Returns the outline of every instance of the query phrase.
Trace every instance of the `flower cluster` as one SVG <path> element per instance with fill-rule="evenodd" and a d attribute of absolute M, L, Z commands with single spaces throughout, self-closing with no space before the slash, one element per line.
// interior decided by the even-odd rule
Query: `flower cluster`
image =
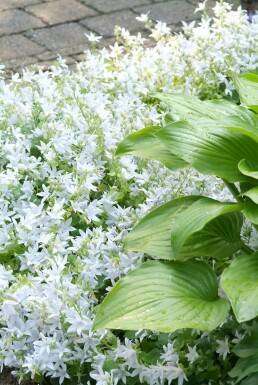
<path fill-rule="evenodd" d="M 0 309 L 0 365 L 11 367 L 19 379 L 31 377 L 37 381 L 43 376 L 48 376 L 58 383 L 112 385 L 145 383 L 151 385 L 182 384 L 196 372 L 195 364 L 200 366 L 200 382 L 207 383 L 201 372 L 207 369 L 208 357 L 228 366 L 227 358 L 234 337 L 226 324 L 220 333 L 200 335 L 196 332 L 181 332 L 170 334 L 141 331 L 114 334 L 105 330 L 93 333 L 91 328 L 97 305 L 117 279 L 141 264 L 146 255 L 123 251 L 123 239 L 137 221 L 153 207 L 182 194 L 202 194 L 222 200 L 231 199 L 229 191 L 215 178 L 202 176 L 192 169 L 173 173 L 156 162 L 127 157 L 119 159 L 114 155 L 117 145 L 128 134 L 148 125 L 160 124 L 169 111 L 164 106 L 156 105 L 148 97 L 148 93 L 159 90 L 184 92 L 212 97 L 231 95 L 233 87 L 228 78 L 228 71 L 233 68 L 237 73 L 258 67 L 258 19 L 249 24 L 245 13 L 240 9 L 232 11 L 220 1 L 215 8 L 215 17 L 211 19 L 205 16 L 197 26 L 183 24 L 183 33 L 172 35 L 164 23 L 151 24 L 147 16 L 141 18 L 151 30 L 151 38 L 146 42 L 140 35 L 132 36 L 122 28 L 116 30 L 119 44 L 93 53 L 87 50 L 85 61 L 79 64 L 76 72 L 71 74 L 62 59 L 47 72 L 24 70 L 22 76 L 14 75 L 10 83 L 0 80 Z M 216 376 L 211 370 L 206 372 L 219 383 L 220 373 Z"/>

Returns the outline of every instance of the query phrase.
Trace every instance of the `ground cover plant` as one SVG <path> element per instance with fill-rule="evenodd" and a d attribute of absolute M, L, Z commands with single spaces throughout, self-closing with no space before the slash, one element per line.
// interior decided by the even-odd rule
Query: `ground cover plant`
<path fill-rule="evenodd" d="M 258 20 L 255 16 L 251 25 L 242 9 L 233 12 L 227 3 L 219 2 L 215 8 L 215 17 L 211 20 L 205 13 L 200 24 L 184 24 L 184 33 L 172 36 L 164 23 L 151 24 L 146 15 L 139 18 L 146 24 L 155 43 L 148 49 L 148 44 L 140 35 L 132 36 L 122 28 L 117 29 L 118 43 L 109 49 L 86 52 L 86 61 L 79 65 L 77 72 L 71 74 L 62 59 L 46 73 L 25 70 L 22 76 L 14 75 L 10 83 L 0 82 L 0 138 L 1 144 L 0 197 L 1 213 L 0 220 L 1 268 L 0 357 L 1 365 L 12 368 L 19 379 L 33 377 L 37 383 L 66 384 L 178 384 L 234 384 L 228 374 L 238 360 L 232 350 L 238 354 L 244 351 L 245 338 L 255 331 L 255 323 L 249 321 L 239 325 L 230 313 L 221 327 L 209 332 L 187 329 L 170 332 L 142 330 L 124 332 L 103 330 L 92 331 L 93 321 L 99 305 L 118 279 L 140 266 L 148 258 L 144 252 L 124 251 L 124 240 L 136 223 L 151 210 L 172 199 L 185 195 L 194 200 L 194 195 L 201 195 L 227 203 L 233 199 L 230 190 L 216 177 L 203 175 L 191 168 L 173 171 L 154 160 L 126 157 L 118 158 L 115 154 L 118 144 L 128 135 L 147 126 L 159 126 L 161 122 L 171 121 L 172 108 L 148 96 L 155 92 L 182 92 L 205 99 L 238 98 L 229 75 L 230 70 L 238 74 L 257 69 Z M 248 247 L 256 249 L 256 230 L 246 221 L 241 235 Z"/>

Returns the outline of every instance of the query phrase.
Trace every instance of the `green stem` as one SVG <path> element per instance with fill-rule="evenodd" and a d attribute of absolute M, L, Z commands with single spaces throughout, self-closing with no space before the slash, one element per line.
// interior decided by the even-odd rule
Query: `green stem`
<path fill-rule="evenodd" d="M 226 186 L 232 194 L 236 200 L 237 202 L 242 203 L 244 202 L 243 198 L 239 196 L 240 194 L 240 193 L 237 188 L 234 184 L 235 183 L 231 183 L 226 180 L 222 178 L 222 180 Z"/>
<path fill-rule="evenodd" d="M 244 244 L 243 245 L 241 248 L 241 250 L 245 252 L 247 254 L 251 254 L 255 251 L 252 249 L 248 246 Z"/>

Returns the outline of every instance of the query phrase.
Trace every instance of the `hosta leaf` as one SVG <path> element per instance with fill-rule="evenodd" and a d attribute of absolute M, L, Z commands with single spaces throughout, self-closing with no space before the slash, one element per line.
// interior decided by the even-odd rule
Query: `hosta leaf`
<path fill-rule="evenodd" d="M 255 332 L 250 335 L 252 336 L 247 336 L 242 340 L 234 347 L 233 352 L 239 357 L 243 358 L 248 357 L 252 355 L 257 354 L 258 356 L 258 332 Z"/>
<path fill-rule="evenodd" d="M 243 244 L 240 238 L 240 233 L 243 219 L 240 211 L 217 217 L 206 218 L 206 223 L 200 230 L 193 233 L 191 237 L 187 239 L 179 253 L 175 254 L 171 241 L 172 230 L 174 225 L 176 225 L 178 217 L 181 217 L 183 212 L 200 199 L 203 200 L 203 197 L 194 196 L 182 197 L 165 204 L 154 210 L 142 219 L 133 229 L 126 238 L 124 246 L 126 250 L 142 251 L 162 259 L 175 259 L 183 261 L 193 257 L 202 256 L 211 256 L 215 258 L 223 258 L 233 253 L 241 248 Z M 194 221 L 194 217 L 188 217 L 186 222 Z M 212 200 L 212 202 L 221 203 Z M 241 208 L 238 205 L 236 209 Z"/>
<path fill-rule="evenodd" d="M 237 112 L 239 107 L 234 104 L 227 101 L 215 100 L 217 101 L 201 101 L 198 97 L 177 93 L 151 93 L 150 96 L 154 97 L 174 108 L 181 120 L 185 120 L 191 122 L 198 121 L 204 118 L 209 118 L 215 120 L 221 119 L 222 115 L 224 117 L 228 115 L 231 115 Z"/>
<path fill-rule="evenodd" d="M 202 173 L 207 174 L 216 175 L 230 182 L 239 182 L 249 181 L 249 178 L 241 173 L 238 168 L 238 163 L 243 159 L 247 159 L 250 163 L 258 166 L 258 161 L 257 157 L 258 149 L 258 144 L 248 136 L 235 132 L 230 132 L 230 130 L 216 128 L 216 125 L 212 128 L 204 126 L 199 128 L 186 122 L 176 122 L 164 127 L 156 133 L 157 136 L 172 153 L 182 158 Z"/>
<path fill-rule="evenodd" d="M 221 215 L 228 214 L 242 209 L 242 204 L 236 204 L 224 202 L 219 202 L 209 198 L 203 198 L 194 203 L 184 211 L 178 215 L 177 220 L 173 223 L 171 235 L 171 242 L 174 259 L 178 257 L 182 251 L 185 244 L 190 241 L 192 246 L 202 251 L 201 255 L 206 255 L 209 251 L 209 233 L 202 232 L 200 236 L 199 236 L 198 232 L 204 229 L 207 224 Z M 191 237 L 194 236 L 194 242 L 191 242 Z M 221 248 L 219 244 L 217 248 Z M 231 226 L 233 231 L 234 227 Z"/>
<path fill-rule="evenodd" d="M 248 197 L 246 197 L 244 203 L 244 214 L 249 221 L 257 225 L 258 225 L 258 206 L 253 200 Z"/>
<path fill-rule="evenodd" d="M 254 373 L 256 374 L 253 374 L 249 376 L 244 380 L 242 381 L 240 385 L 253 385 L 258 384 L 258 373 Z"/>
<path fill-rule="evenodd" d="M 239 94 L 241 103 L 251 108 L 253 107 L 256 108 L 258 107 L 258 75 L 250 73 L 251 74 L 246 74 L 239 77 L 233 75 L 233 78 L 234 84 Z"/>
<path fill-rule="evenodd" d="M 193 257 L 204 256 L 219 259 L 227 257 L 243 247 L 243 243 L 240 237 L 240 234 L 243 223 L 243 216 L 241 212 L 237 211 L 232 213 L 220 216 L 214 219 L 206 225 L 205 225 L 203 229 L 191 235 L 184 244 L 176 259 L 182 260 L 186 260 Z"/>
<path fill-rule="evenodd" d="M 244 159 L 239 162 L 238 167 L 241 173 L 252 178 L 257 179 L 258 179 L 258 166 L 256 171 L 247 163 L 245 159 Z"/>
<path fill-rule="evenodd" d="M 243 121 L 247 122 L 254 121 L 257 126 L 257 120 L 254 114 L 250 111 L 243 107 L 239 106 L 234 103 L 228 101 L 222 100 L 207 100 L 201 101 L 198 97 L 194 96 L 187 95 L 179 93 L 152 93 L 150 96 L 157 98 L 170 106 L 174 109 L 181 120 L 185 120 L 191 123 L 195 123 L 207 118 L 214 121 L 222 122 L 229 117 L 237 117 Z"/>
<path fill-rule="evenodd" d="M 175 220 L 178 214 L 202 197 L 198 196 L 189 196 L 176 199 L 165 204 L 152 211 L 141 220 L 126 237 L 124 244 L 125 249 L 129 250 L 146 252 L 150 255 L 157 256 L 162 259 L 172 259 L 171 236 L 171 229 L 173 221 Z"/>
<path fill-rule="evenodd" d="M 216 119 L 218 115 L 216 113 L 211 107 L 205 110 L 203 106 L 203 102 L 200 101 L 197 97 L 183 94 L 175 93 L 151 93 L 150 96 L 157 98 L 175 109 L 181 120 L 193 121 L 198 120 L 202 118 L 207 118 L 207 116 L 213 119 Z"/>
<path fill-rule="evenodd" d="M 237 362 L 235 366 L 229 373 L 230 377 L 237 377 L 237 381 L 239 382 L 240 381 L 247 376 L 253 373 L 254 373 L 258 372 L 258 355 L 254 355 L 249 357 L 244 358 L 240 358 Z M 255 385 L 256 383 L 255 382 L 251 385 Z"/>
<path fill-rule="evenodd" d="M 201 261 L 171 262 L 151 261 L 144 264 L 121 279 L 109 293 L 100 306 L 94 322 L 94 329 L 108 328 L 129 330 L 148 329 L 169 332 L 183 328 L 192 328 L 209 331 L 217 327 L 228 316 L 229 306 L 228 301 L 218 297 L 217 279 L 215 273 L 208 265 Z"/>
<path fill-rule="evenodd" d="M 239 256 L 233 261 L 229 267 L 224 270 L 221 279 L 221 285 L 230 300 L 233 310 L 238 321 L 243 322 L 253 319 L 258 315 L 258 252 L 251 255 L 243 255 Z"/>
<path fill-rule="evenodd" d="M 207 131 L 207 129 L 212 130 L 216 129 L 216 127 L 220 129 L 225 129 L 232 132 L 237 132 L 241 134 L 245 135 L 249 137 L 258 143 L 258 117 L 253 113 L 242 107 L 238 107 L 240 112 L 242 112 L 235 116 L 228 116 L 224 117 L 220 120 L 215 121 L 210 119 L 206 120 L 198 121 L 197 123 L 199 128 L 204 127 Z"/>
<path fill-rule="evenodd" d="M 241 133 L 249 136 L 258 142 L 258 116 L 245 108 L 224 100 L 209 100 L 201 101 L 196 96 L 192 96 L 174 93 L 170 94 L 164 93 L 155 93 L 151 94 L 171 106 L 175 109 L 181 120 L 185 120 L 195 126 L 197 124 L 200 128 L 200 125 L 209 127 L 214 129 L 214 127 L 221 128 L 227 128 L 233 131 Z"/>
<path fill-rule="evenodd" d="M 248 197 L 256 204 L 258 205 L 258 186 L 256 186 L 247 191 L 240 195 L 242 195 Z"/>
<path fill-rule="evenodd" d="M 116 155 L 125 155 L 129 154 L 139 156 L 143 158 L 152 159 L 159 161 L 172 170 L 175 170 L 186 167 L 187 163 L 181 158 L 172 153 L 168 147 L 155 135 L 162 127 L 156 126 L 150 126 L 152 127 L 147 127 L 132 134 L 125 138 L 119 145 L 116 152 Z"/>

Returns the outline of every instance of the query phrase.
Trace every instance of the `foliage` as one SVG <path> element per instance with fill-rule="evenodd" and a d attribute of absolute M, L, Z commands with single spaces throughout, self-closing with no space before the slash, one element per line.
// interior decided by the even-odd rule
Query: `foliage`
<path fill-rule="evenodd" d="M 235 84 L 240 96 L 254 112 L 224 101 L 217 103 L 205 101 L 201 102 L 198 98 L 174 94 L 152 94 L 152 96 L 164 101 L 174 109 L 179 120 L 153 131 L 144 129 L 126 138 L 117 149 L 117 155 L 132 154 L 137 147 L 137 154 L 167 162 L 163 154 L 171 153 L 201 172 L 221 177 L 234 194 L 239 203 L 221 202 L 200 196 L 187 197 L 173 200 L 153 211 L 141 220 L 127 237 L 125 241 L 125 247 L 130 250 L 143 251 L 160 259 L 167 259 L 171 262 L 152 261 L 147 262 L 119 281 L 110 292 L 100 306 L 94 322 L 95 329 L 106 327 L 118 329 L 148 329 L 172 332 L 179 328 L 195 328 L 209 331 L 220 325 L 228 315 L 230 302 L 238 323 L 254 319 L 258 314 L 258 254 L 244 244 L 240 238 L 240 228 L 242 224 L 242 213 L 256 226 L 258 222 L 258 179 L 256 174 L 258 170 L 258 117 L 255 113 L 258 109 L 257 74 L 248 74 L 240 78 L 235 77 Z M 256 337 L 249 343 L 242 341 L 235 350 L 241 358 L 230 374 L 239 381 L 251 374 L 258 373 L 256 345 Z M 221 275 L 221 285 L 228 299 L 218 297 L 217 278 L 209 263 L 208 257 L 229 263 Z M 146 156 L 145 151 L 145 134 L 147 143 L 151 134 L 154 145 L 154 152 L 149 148 Z M 248 253 L 231 257 L 236 251 L 244 251 Z M 233 182 L 239 182 L 241 193 Z M 188 259 L 196 257 L 196 261 Z"/>
<path fill-rule="evenodd" d="M 71 73 L 62 58 L 46 72 L 25 69 L 20 77 L 16 73 L 9 82 L 0 79 L 0 334 L 0 365 L 11 368 L 19 380 L 34 377 L 36 383 L 73 385 L 82 384 L 114 385 L 131 384 L 158 385 L 183 383 L 213 385 L 231 383 L 227 373 L 235 365 L 235 356 L 231 352 L 237 341 L 250 332 L 251 322 L 239 325 L 230 315 L 220 329 L 202 333 L 195 330 L 184 329 L 170 333 L 165 332 L 105 330 L 94 332 L 91 329 L 98 305 L 120 277 L 124 276 L 147 260 L 145 254 L 123 249 L 124 240 L 133 226 L 151 210 L 182 195 L 193 196 L 203 195 L 222 202 L 230 202 L 230 193 L 219 178 L 203 175 L 191 168 L 185 168 L 186 162 L 170 153 L 166 154 L 172 170 L 177 159 L 176 169 L 172 171 L 154 160 L 115 156 L 116 147 L 123 138 L 145 126 L 156 128 L 160 121 L 170 122 L 174 114 L 165 103 L 157 103 L 148 93 L 181 91 L 193 95 L 215 99 L 237 97 L 232 81 L 227 77 L 230 69 L 238 74 L 257 67 L 258 59 L 257 49 L 258 39 L 256 17 L 250 25 L 242 9 L 232 11 L 230 5 L 221 1 L 215 5 L 215 18 L 203 16 L 202 20 L 188 25 L 184 22 L 182 34 L 173 35 L 164 23 L 152 24 L 148 41 L 139 35 L 132 36 L 122 28 L 117 29 L 117 43 L 105 49 L 86 52 L 85 61 L 79 64 L 76 73 Z M 233 251 L 242 244 L 239 234 L 229 231 L 223 242 L 221 233 L 214 232 L 214 225 L 204 222 L 203 234 L 207 230 L 212 237 L 220 239 L 221 248 Z M 234 211 L 214 217 L 214 221 L 237 225 L 240 232 L 242 224 L 242 214 Z M 241 231 L 241 238 L 252 247 L 256 242 L 256 233 L 245 221 Z M 218 259 L 212 263 L 218 272 L 224 267 L 224 260 Z M 241 167 L 248 174 L 256 171 L 243 161 Z M 218 306 L 226 301 L 217 300 L 214 289 L 210 296 Z M 208 263 L 206 268 L 215 289 L 214 276 Z M 139 17 L 145 22 L 150 23 L 147 15 Z M 211 306 L 205 299 L 202 306 Z"/>

